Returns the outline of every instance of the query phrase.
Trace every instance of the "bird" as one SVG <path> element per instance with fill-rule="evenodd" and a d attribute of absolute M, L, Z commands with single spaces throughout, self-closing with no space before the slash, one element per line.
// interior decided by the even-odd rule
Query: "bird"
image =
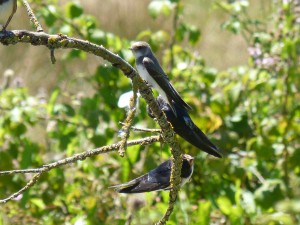
<path fill-rule="evenodd" d="M 176 111 L 177 117 L 176 117 L 171 109 L 162 96 L 158 96 L 157 101 L 160 108 L 165 114 L 169 123 L 171 123 L 174 132 L 180 136 L 191 144 L 209 154 L 219 158 L 222 158 L 223 153 L 221 149 L 220 149 L 210 141 L 206 135 L 195 125 L 188 113 L 183 107 L 179 107 L 177 103 L 173 104 Z M 150 117 L 155 118 L 149 106 L 147 106 L 147 112 Z"/>
<path fill-rule="evenodd" d="M 0 0 L 0 24 L 2 24 L 2 30 L 6 30 L 7 27 L 11 20 L 17 9 L 17 0 Z"/>
<path fill-rule="evenodd" d="M 176 116 L 176 111 L 174 107 L 174 102 L 179 106 L 184 108 L 188 110 L 192 109 L 180 96 L 178 92 L 175 89 L 170 82 L 169 78 L 163 70 L 158 61 L 153 53 L 149 44 L 145 42 L 134 42 L 129 49 L 133 52 L 136 62 L 137 70 L 142 79 L 148 82 L 148 84 L 157 90 L 159 93 L 170 106 Z"/>
<path fill-rule="evenodd" d="M 109 187 L 114 188 L 117 192 L 122 193 L 129 194 L 149 192 L 163 190 L 170 190 L 170 180 L 171 174 L 172 160 L 169 159 L 161 164 L 157 167 L 149 172 L 145 174 L 126 183 L 121 184 Z M 186 182 L 190 180 L 194 169 L 194 157 L 187 154 L 183 154 L 183 160 L 181 172 L 181 186 L 183 186 Z"/>

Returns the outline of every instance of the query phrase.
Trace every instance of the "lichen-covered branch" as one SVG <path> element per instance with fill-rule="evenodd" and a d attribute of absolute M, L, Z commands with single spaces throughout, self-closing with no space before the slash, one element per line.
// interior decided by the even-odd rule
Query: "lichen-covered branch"
<path fill-rule="evenodd" d="M 136 111 L 137 99 L 137 93 L 138 89 L 137 85 L 133 82 L 133 95 L 130 99 L 129 108 L 128 113 L 122 128 L 121 131 L 123 133 L 121 136 L 122 140 L 120 141 L 122 142 L 118 151 L 121 157 L 123 157 L 127 147 L 127 141 L 129 137 L 130 131 L 130 129 L 132 125 L 133 119 L 135 115 Z"/>
<path fill-rule="evenodd" d="M 134 131 L 146 132 L 155 133 L 161 133 L 161 129 L 156 129 L 142 128 L 134 126 L 131 126 L 131 129 Z M 126 123 L 122 122 L 118 122 L 123 125 Z"/>
<path fill-rule="evenodd" d="M 14 30 L 10 31 L 0 32 L 0 42 L 4 45 L 8 45 L 22 43 L 27 43 L 36 46 L 45 46 L 51 49 L 63 48 L 76 49 L 91 53 L 108 61 L 114 66 L 118 68 L 136 84 L 142 97 L 143 97 L 151 109 L 158 122 L 158 123 L 162 130 L 162 137 L 165 143 L 170 145 L 173 158 L 173 163 L 171 181 L 172 188 L 170 192 L 169 208 L 164 217 L 159 223 L 164 225 L 172 211 L 174 203 L 175 203 L 180 183 L 180 175 L 182 163 L 182 152 L 178 143 L 175 139 L 174 131 L 172 129 L 165 116 L 160 109 L 153 96 L 151 90 L 139 76 L 133 67 L 119 56 L 109 51 L 102 46 L 97 45 L 84 40 L 69 37 L 60 34 L 56 35 L 52 35 L 42 32 L 32 32 L 24 30 Z"/>
<path fill-rule="evenodd" d="M 6 203 L 7 202 L 15 198 L 24 192 L 32 186 L 38 181 L 42 174 L 51 170 L 58 167 L 76 162 L 80 160 L 83 160 L 89 157 L 109 152 L 118 150 L 122 143 L 121 140 L 120 142 L 110 145 L 86 151 L 82 153 L 63 159 L 57 161 L 49 164 L 43 165 L 42 167 L 35 169 L 28 169 L 5 171 L 0 171 L 0 176 L 3 175 L 8 175 L 22 173 L 22 174 L 29 173 L 37 173 L 23 188 L 4 199 L 0 200 L 0 204 Z M 128 146 L 137 145 L 142 145 L 140 146 L 148 145 L 152 143 L 160 141 L 160 136 L 150 136 L 152 137 L 148 137 L 137 140 L 128 141 L 127 144 Z"/>
<path fill-rule="evenodd" d="M 26 0 L 23 0 L 23 3 L 26 8 L 28 15 L 30 19 L 37 31 L 38 32 L 43 32 L 43 29 L 41 25 L 38 21 L 30 6 Z"/>

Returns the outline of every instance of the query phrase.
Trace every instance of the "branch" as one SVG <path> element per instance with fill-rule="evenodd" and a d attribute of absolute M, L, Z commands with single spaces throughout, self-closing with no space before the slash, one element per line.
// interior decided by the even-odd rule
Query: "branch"
<path fill-rule="evenodd" d="M 38 21 L 32 10 L 30 6 L 26 0 L 23 0 L 23 3 L 26 8 L 27 12 L 31 22 L 32 22 L 38 33 L 39 32 L 43 32 L 43 29 L 41 25 Z"/>
<path fill-rule="evenodd" d="M 135 115 L 136 111 L 137 99 L 137 92 L 138 88 L 136 84 L 136 83 L 133 82 L 133 95 L 130 99 L 129 109 L 127 117 L 125 120 L 125 122 L 121 130 L 122 134 L 121 135 L 122 140 L 121 141 L 122 143 L 118 151 L 120 156 L 123 157 L 127 147 L 127 141 L 129 137 L 130 131 L 130 129 L 132 125 L 133 119 Z"/>
<path fill-rule="evenodd" d="M 140 128 L 135 126 L 131 126 L 131 129 L 134 131 L 146 132 L 155 133 L 161 133 L 161 129 L 154 129 L 144 128 Z M 123 122 L 119 122 L 120 124 L 125 125 L 125 123 Z"/>
<path fill-rule="evenodd" d="M 108 61 L 114 66 L 118 68 L 129 78 L 136 84 L 141 95 L 149 106 L 157 120 L 158 123 L 162 130 L 162 137 L 165 143 L 171 146 L 172 160 L 173 162 L 171 180 L 171 189 L 170 193 L 169 206 L 168 210 L 163 218 L 159 223 L 164 225 L 168 218 L 167 212 L 170 215 L 174 206 L 172 206 L 176 200 L 180 184 L 180 177 L 182 162 L 182 152 L 179 144 L 175 139 L 175 135 L 164 114 L 160 109 L 152 94 L 151 90 L 141 78 L 137 74 L 136 70 L 131 65 L 116 54 L 109 51 L 102 46 L 97 45 L 81 39 L 71 38 L 61 34 L 57 35 L 52 35 L 42 32 L 32 32 L 24 30 L 14 30 L 12 31 L 8 31 L 0 32 L 0 43 L 7 45 L 22 43 L 28 43 L 37 46 L 45 46 L 51 49 L 63 48 L 76 49 L 99 56 Z"/>
<path fill-rule="evenodd" d="M 42 167 L 35 169 L 16 170 L 6 171 L 0 171 L 0 176 L 3 175 L 8 175 L 22 173 L 22 174 L 31 173 L 37 173 L 24 187 L 17 192 L 4 199 L 0 200 L 0 204 L 3 204 L 15 198 L 24 192 L 32 186 L 38 181 L 42 174 L 51 170 L 58 167 L 76 162 L 80 160 L 83 160 L 89 157 L 118 150 L 122 143 L 122 141 L 121 140 L 120 142 L 110 145 L 90 150 L 88 150 L 84 152 L 79 154 L 75 154 L 74 156 L 59 160 L 55 162 L 48 164 L 42 166 Z M 129 141 L 127 142 L 127 146 L 138 145 L 142 146 L 151 144 L 152 143 L 160 141 L 160 136 L 150 136 L 152 137 L 141 138 L 143 139 Z"/>

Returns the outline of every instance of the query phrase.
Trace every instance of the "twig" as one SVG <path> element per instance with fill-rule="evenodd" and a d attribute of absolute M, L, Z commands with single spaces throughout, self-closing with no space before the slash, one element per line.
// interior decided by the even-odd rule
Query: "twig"
<path fill-rule="evenodd" d="M 20 173 L 36 173 L 45 172 L 46 170 L 56 168 L 60 166 L 68 164 L 73 163 L 79 160 L 83 160 L 89 157 L 101 154 L 106 153 L 117 150 L 121 144 L 121 142 L 117 142 L 117 143 L 102 147 L 89 150 L 86 151 L 82 153 L 76 154 L 73 156 L 63 159 L 57 161 L 49 164 L 46 164 L 39 168 L 35 169 L 12 170 L 10 171 L 0 171 L 0 175 L 8 175 Z M 128 141 L 127 145 L 129 146 L 138 145 L 145 146 L 143 145 L 148 145 L 152 143 L 160 141 L 160 136 L 151 136 L 149 137 L 143 138 L 141 139 Z"/>
<path fill-rule="evenodd" d="M 144 128 L 140 128 L 135 126 L 131 126 L 131 129 L 135 131 L 147 132 L 154 133 L 161 133 L 161 129 L 154 129 Z M 123 125 L 126 123 L 122 122 L 118 122 Z"/>
<path fill-rule="evenodd" d="M 171 56 L 170 63 L 170 68 L 168 69 L 172 70 L 172 68 L 174 68 L 175 61 L 174 52 L 174 47 L 176 40 L 176 33 L 178 25 L 179 15 L 179 10 L 180 12 L 179 5 L 180 3 L 178 2 L 173 4 L 175 4 L 174 16 L 172 22 L 172 32 L 170 46 L 170 58 Z"/>
<path fill-rule="evenodd" d="M 21 173 L 19 174 L 34 173 L 39 173 L 44 171 L 44 169 L 42 168 L 38 168 L 36 169 L 30 169 L 14 170 L 4 171 L 0 171 L 0 176 L 5 175 L 17 174 Z"/>
<path fill-rule="evenodd" d="M 0 200 L 0 204 L 3 204 L 13 199 L 14 199 L 19 196 L 19 195 L 23 193 L 31 187 L 38 181 L 40 177 L 44 172 L 40 172 L 42 173 L 39 173 L 35 175 L 34 176 L 23 188 L 18 191 L 14 193 L 8 197 L 4 199 Z"/>
<path fill-rule="evenodd" d="M 50 57 L 52 64 L 55 64 L 56 62 L 55 54 L 54 53 L 54 49 L 50 49 Z"/>
<path fill-rule="evenodd" d="M 76 162 L 80 160 L 83 160 L 89 157 L 109 152 L 119 149 L 121 142 L 119 142 L 114 144 L 90 150 L 87 151 L 58 161 L 48 164 L 42 166 L 41 168 L 24 170 L 1 171 L 0 170 L 0 175 L 8 175 L 20 173 L 24 174 L 27 173 L 38 173 L 21 189 L 15 193 L 4 199 L 0 200 L 0 204 L 3 204 L 15 198 L 21 194 L 36 183 L 39 179 L 42 174 L 51 170 L 58 167 Z M 137 145 L 142 145 L 140 146 L 152 144 L 151 143 L 160 141 L 160 136 L 152 136 L 150 137 L 144 138 L 137 140 L 128 141 L 127 144 L 128 146 Z"/>
<path fill-rule="evenodd" d="M 43 29 L 41 25 L 38 21 L 31 8 L 27 1 L 28 0 L 23 0 L 23 3 L 26 8 L 27 12 L 31 22 L 33 23 L 34 27 L 35 27 L 37 32 L 43 32 Z"/>
<path fill-rule="evenodd" d="M 130 133 L 130 130 L 132 123 L 134 117 L 136 112 L 137 98 L 137 94 L 138 88 L 135 82 L 133 82 L 133 95 L 130 99 L 129 109 L 128 114 L 125 120 L 125 122 L 121 130 L 122 133 L 121 138 L 121 144 L 118 152 L 121 157 L 123 157 L 127 147 L 127 141 L 129 137 Z"/>

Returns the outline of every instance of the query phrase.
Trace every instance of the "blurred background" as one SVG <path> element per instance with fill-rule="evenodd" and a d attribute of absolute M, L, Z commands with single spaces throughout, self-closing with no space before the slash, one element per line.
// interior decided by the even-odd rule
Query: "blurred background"
<path fill-rule="evenodd" d="M 143 40 L 149 43 L 176 88 L 193 109 L 190 113 L 193 120 L 226 155 L 223 159 L 217 159 L 202 152 L 178 137 L 184 151 L 196 157 L 194 174 L 191 181 L 182 188 L 169 224 L 300 224 L 299 159 L 300 148 L 299 39 L 300 10 L 297 1 L 220 0 L 212 1 L 203 0 L 101 1 L 77 1 L 39 0 L 29 2 L 46 32 L 52 34 L 61 33 L 102 45 L 134 65 L 134 58 L 128 48 L 133 41 Z M 49 49 L 42 46 L 31 46 L 25 43 L 8 46 L 0 45 L 0 170 L 35 168 L 62 158 L 119 141 L 118 132 L 122 127 L 118 123 L 126 118 L 126 108 L 121 108 L 118 102 L 121 96 L 132 89 L 130 80 L 108 62 L 92 55 L 77 50 L 55 49 L 56 64 L 51 63 Z M 170 157 L 170 150 L 167 145 L 156 143 L 145 147 L 137 146 L 129 147 L 123 159 L 116 153 L 103 154 L 45 174 L 39 182 L 16 200 L 0 206 L 0 224 L 153 224 L 160 219 L 168 205 L 168 192 L 158 192 L 128 196 L 119 194 L 107 187 L 132 179 L 149 171 Z M 2 199 L 23 187 L 31 175 L 0 176 L 0 198 Z M 35 31 L 20 0 L 17 11 L 7 30 L 23 29 Z M 145 102 L 140 98 L 134 126 L 157 129 L 157 123 L 147 116 Z M 152 135 L 148 133 L 131 131 L 130 140 Z"/>

